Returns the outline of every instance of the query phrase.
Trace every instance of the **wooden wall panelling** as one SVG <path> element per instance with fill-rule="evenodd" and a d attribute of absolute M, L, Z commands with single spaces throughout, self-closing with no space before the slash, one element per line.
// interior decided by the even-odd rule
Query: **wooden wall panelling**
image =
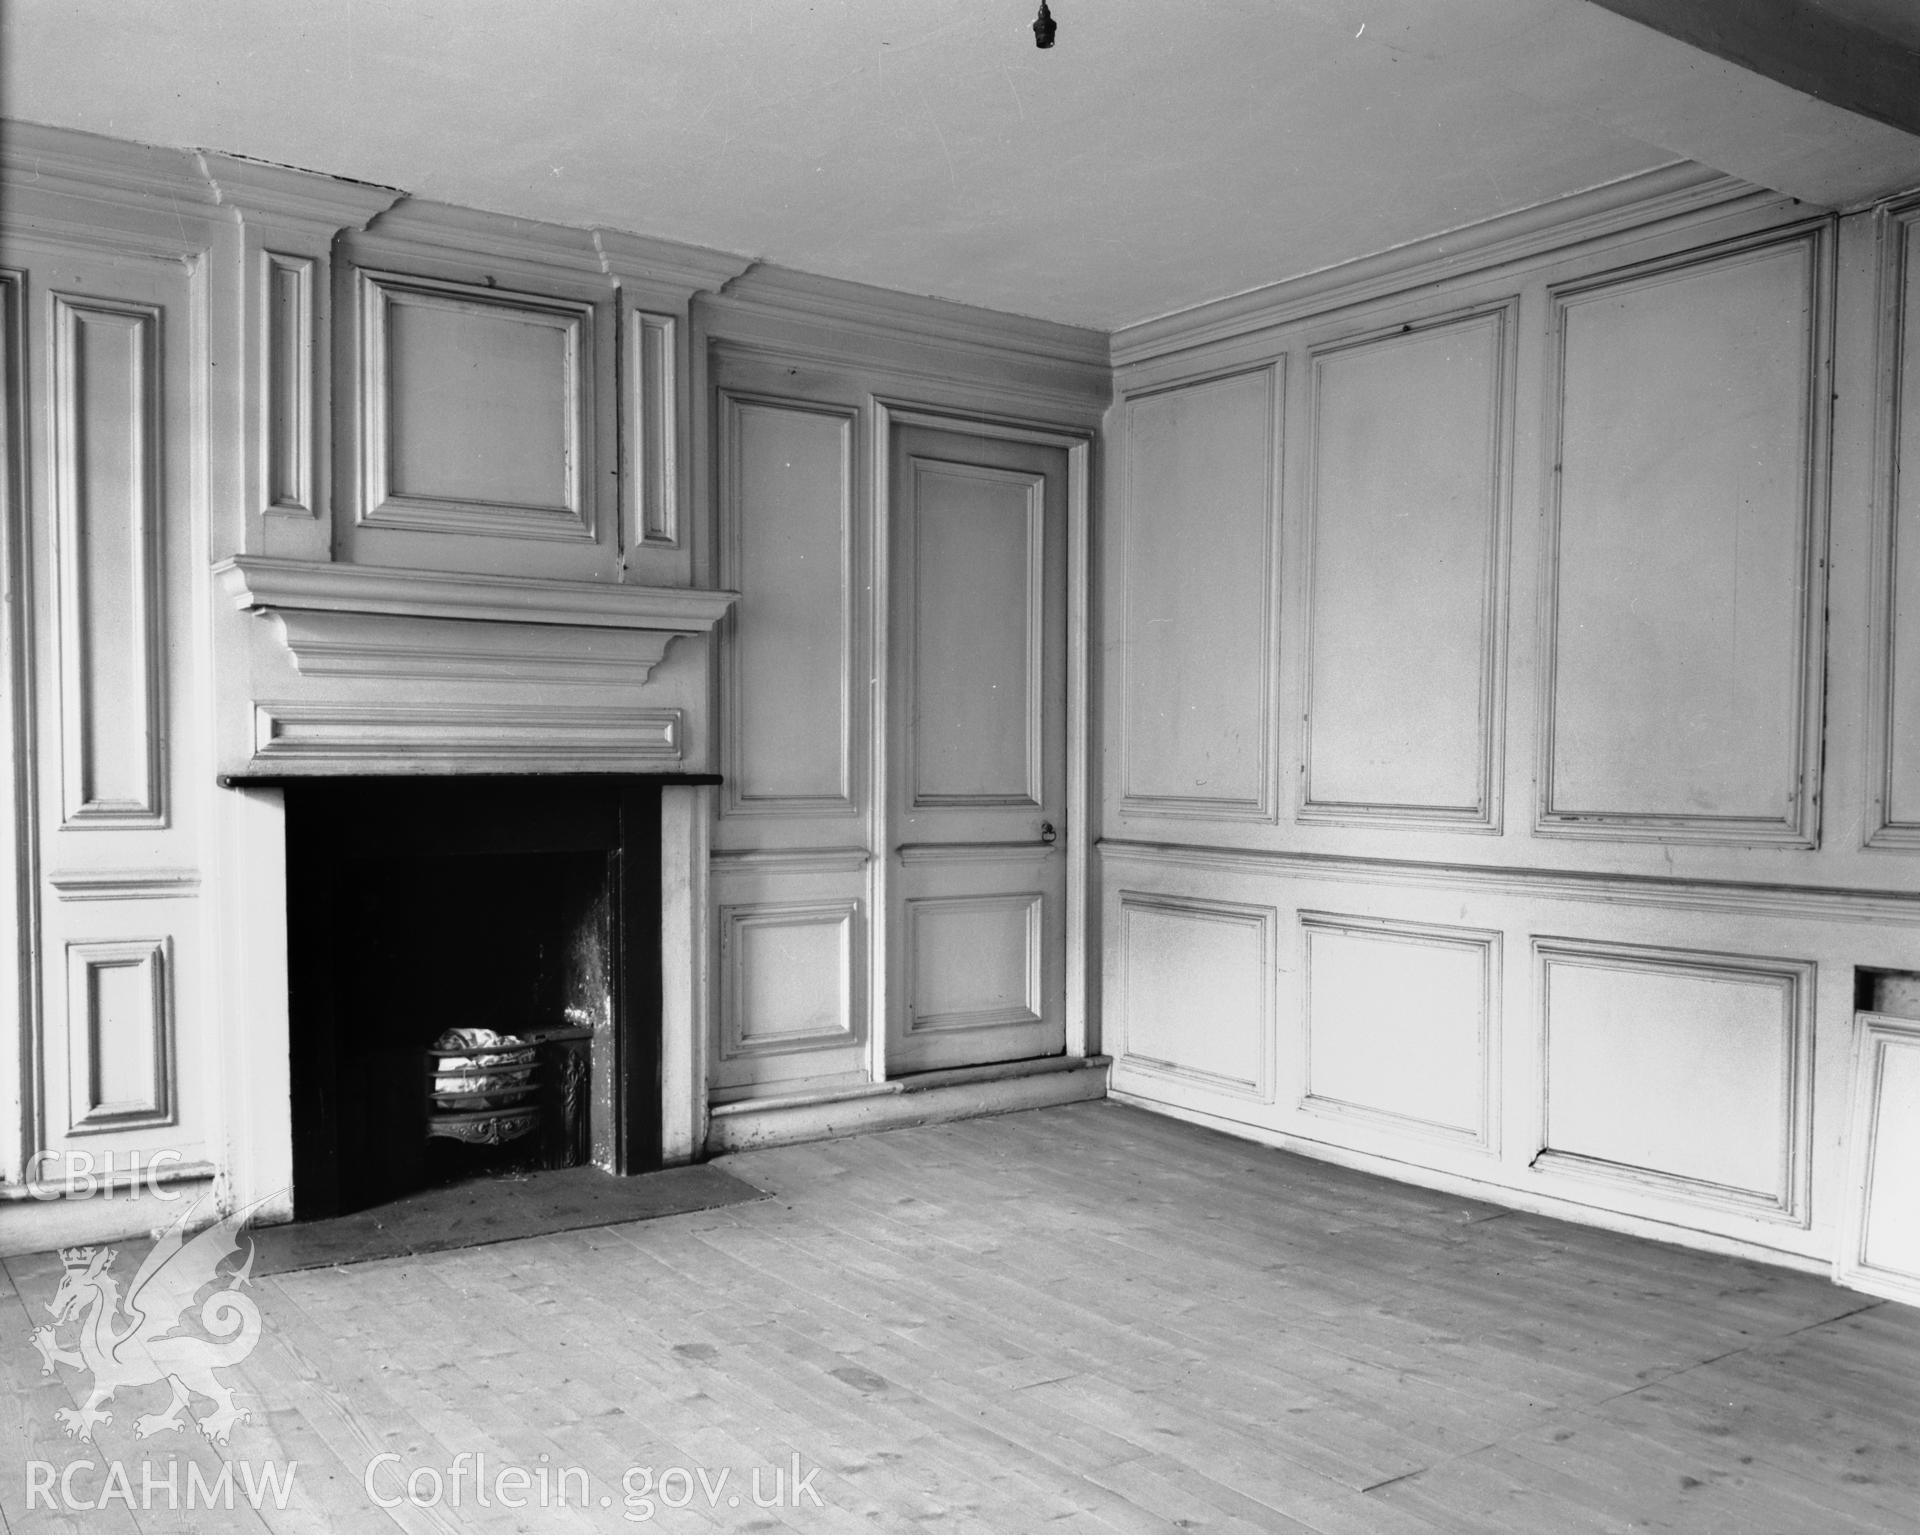
<path fill-rule="evenodd" d="M 672 586 L 710 580 L 708 501 L 696 498 L 695 403 L 704 384 L 703 351 L 692 342 L 694 297 L 718 289 L 752 265 L 746 259 L 603 229 L 593 235 L 603 266 L 619 289 L 619 436 L 621 569 L 624 580 Z"/>
<path fill-rule="evenodd" d="M 1813 846 L 1818 834 L 1818 768 L 1825 570 L 1825 453 L 1831 231 L 1821 223 L 1566 286 L 1554 293 L 1557 368 L 1542 692 L 1541 790 L 1535 829 L 1543 835 Z"/>
<path fill-rule="evenodd" d="M 1104 992 L 1115 1037 L 1108 1040 L 1118 1086 L 1153 1091 L 1154 1081 L 1192 1087 L 1260 1105 L 1273 1101 L 1276 1036 L 1277 909 L 1268 905 L 1207 899 L 1130 887 L 1108 873 L 1116 888 L 1108 905 L 1110 974 Z"/>
<path fill-rule="evenodd" d="M 197 888 L 169 888 L 164 871 L 151 876 L 129 873 L 121 884 L 65 887 L 45 911 L 45 1008 L 40 1032 L 41 1116 L 33 1146 L 56 1159 L 41 1175 L 58 1182 L 64 1156 L 113 1157 L 123 1173 L 131 1157 L 170 1151 L 174 1174 L 209 1169 L 211 1126 L 224 1110 L 211 1097 L 207 1066 L 218 1058 L 218 1040 L 206 1020 L 209 1005 Z"/>
<path fill-rule="evenodd" d="M 161 826 L 166 820 L 166 607 L 160 535 L 161 499 L 160 310 L 152 306 L 55 293 L 50 296 L 50 474 L 54 507 L 62 817 L 64 825 Z"/>
<path fill-rule="evenodd" d="M 202 154 L 197 161 L 221 205 L 231 210 L 240 224 L 235 256 L 239 267 L 231 294 L 216 290 L 216 303 L 238 313 L 233 360 L 240 372 L 240 502 L 235 526 L 215 529 L 216 557 L 238 552 L 316 559 L 332 557 L 332 255 L 335 238 L 344 230 L 359 230 L 401 198 L 398 191 L 216 154 Z M 228 317 L 217 312 L 216 329 Z"/>
<path fill-rule="evenodd" d="M 1029 472 L 928 459 L 913 461 L 910 519 L 914 622 L 907 637 L 913 714 L 894 723 L 909 740 L 903 785 L 910 806 L 1041 805 L 1046 746 L 1047 557 L 1043 482 Z"/>
<path fill-rule="evenodd" d="M 361 330 L 362 475 L 358 522 L 362 526 L 511 539 L 598 542 L 604 539 L 591 472 L 593 305 L 362 270 L 356 274 Z"/>
<path fill-rule="evenodd" d="M 335 536 L 340 553 L 356 561 L 583 578 L 615 578 L 620 567 L 616 396 L 617 309 L 613 287 L 591 235 L 406 200 L 362 232 L 343 235 L 335 264 L 337 373 L 343 380 Z"/>
<path fill-rule="evenodd" d="M 860 581 L 865 547 L 855 466 L 857 416 L 854 409 L 722 390 L 718 403 L 721 582 L 742 595 L 724 629 L 720 730 L 724 757 L 721 819 L 743 816 L 857 816 L 866 801 L 860 723 L 867 700 L 854 692 L 854 671 L 864 622 Z"/>
<path fill-rule="evenodd" d="M 1068 446 L 1073 494 L 1086 494 L 1086 448 L 1108 395 L 1104 338 L 759 266 L 692 307 L 693 371 L 714 449 L 693 462 L 696 486 L 711 473 L 715 508 L 718 582 L 743 594 L 721 640 L 721 736 L 731 744 L 715 837 L 716 900 L 721 904 L 861 901 L 858 1054 L 830 1047 L 754 1053 L 715 1068 L 719 1100 L 878 1082 L 887 1071 L 879 1028 L 893 948 L 904 937 L 886 924 L 887 871 L 870 853 L 878 836 L 875 785 L 885 781 L 887 655 L 876 628 L 888 604 L 887 530 L 881 510 L 894 422 L 977 423 Z M 809 860 L 863 859 L 857 871 L 822 883 L 801 872 Z"/>
<path fill-rule="evenodd" d="M 24 272 L 0 269 L 0 589 L 7 597 L 0 605 L 0 809 L 0 934 L 8 935 L 0 944 L 0 1181 L 18 1181 L 23 1175 L 32 1121 L 30 1085 L 37 1079 L 35 1021 L 38 1016 L 38 844 L 36 832 L 34 721 L 36 684 L 29 619 L 33 604 L 29 523 L 23 471 L 26 442 Z"/>
<path fill-rule="evenodd" d="M 1814 964 L 1724 953 L 1542 937 L 1534 943 L 1541 1060 L 1538 1172 L 1621 1182 L 1641 1191 L 1802 1226 L 1808 1224 Z"/>
<path fill-rule="evenodd" d="M 1913 1303 L 1920 1303 L 1920 1022 L 1870 1013 L 1858 1015 L 1848 1130 L 1849 1155 L 1846 1218 L 1835 1274 L 1840 1283 Z"/>
<path fill-rule="evenodd" d="M 1359 1117 L 1416 1135 L 1437 1136 L 1494 1151 L 1500 1048 L 1501 935 L 1494 932 L 1303 910 L 1301 1040 L 1303 1063 L 1301 1107 L 1315 1113 Z"/>
<path fill-rule="evenodd" d="M 1126 397 L 1118 413 L 1121 444 L 1117 689 L 1118 811 L 1125 815 L 1268 821 L 1275 817 L 1275 703 L 1278 638 L 1279 422 L 1282 360 L 1244 372 L 1190 381 Z"/>
<path fill-rule="evenodd" d="M 209 381 L 213 252 L 221 226 L 193 157 L 10 124 L 6 149 L 7 383 L 8 483 L 9 549 L 10 610 L 31 621 L 8 640 L 10 743 L 20 775 L 9 810 L 36 818 L 9 859 L 8 878 L 37 876 L 9 943 L 36 945 L 19 972 L 21 1011 L 5 1032 L 17 1073 L 7 1085 L 5 1172 L 24 1175 L 18 1154 L 59 1148 L 76 1113 L 68 1053 L 76 1020 L 85 1026 L 79 1044 L 109 1047 L 143 1018 L 148 1061 L 172 1061 L 163 1125 L 157 1087 L 81 1099 L 86 1119 L 118 1099 L 127 1115 L 83 1137 L 97 1149 L 175 1149 L 204 1168 L 210 1100 L 193 1067 L 206 1050 L 198 902 L 181 894 L 197 890 L 207 792 L 198 669 L 204 658 L 194 602 L 204 585 L 210 459 L 202 438 L 224 405 Z M 146 979 L 130 990 L 117 963 L 99 973 L 95 1006 L 69 994 L 69 954 L 133 942 L 166 958 L 132 961 Z M 172 1004 L 162 1016 L 147 1002 L 163 973 Z"/>
<path fill-rule="evenodd" d="M 716 919 L 715 1040 L 711 1070 L 713 1087 L 721 1100 L 810 1086 L 848 1086 L 865 1080 L 869 1029 L 867 896 L 870 857 L 862 846 L 716 851 L 712 862 Z"/>
<path fill-rule="evenodd" d="M 684 719 L 680 709 L 537 704 L 516 700 L 462 704 L 343 701 L 260 701 L 254 705 L 254 760 L 267 765 L 318 759 L 336 768 L 356 760 L 386 763 L 403 756 L 413 772 L 449 772 L 518 763 L 531 768 L 616 771 L 678 768 L 683 760 Z"/>
<path fill-rule="evenodd" d="M 623 551 L 650 545 L 665 549 L 679 546 L 682 534 L 679 495 L 679 417 L 677 390 L 680 322 L 675 316 L 657 314 L 629 306 L 623 310 L 623 411 L 622 415 Z"/>
<path fill-rule="evenodd" d="M 1869 818 L 1865 837 L 1869 847 L 1920 850 L 1920 661 L 1920 202 L 1908 201 L 1884 215 L 1880 235 L 1881 374 L 1878 383 L 1874 564 L 1869 661 Z"/>
<path fill-rule="evenodd" d="M 69 943 L 67 947 L 66 1021 L 69 1080 L 68 1136 L 172 1125 L 178 1116 L 174 1070 L 175 1028 L 168 940 L 164 938 Z"/>
<path fill-rule="evenodd" d="M 1512 303 L 1321 346 L 1309 360 L 1304 736 L 1300 820 L 1497 831 L 1500 823 L 1508 475 L 1512 406 Z"/>

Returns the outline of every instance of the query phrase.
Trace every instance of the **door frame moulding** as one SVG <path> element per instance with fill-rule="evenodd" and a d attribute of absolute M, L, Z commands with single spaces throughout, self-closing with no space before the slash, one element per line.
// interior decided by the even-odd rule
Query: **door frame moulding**
<path fill-rule="evenodd" d="M 887 1081 L 884 1022 L 891 1004 L 886 973 L 891 867 L 886 755 L 891 664 L 889 629 L 892 606 L 890 571 L 892 501 L 891 468 L 895 428 L 918 427 L 1062 449 L 1067 456 L 1066 685 L 1066 897 L 1065 1018 L 1067 1058 L 1086 1058 L 1095 1047 L 1089 995 L 1090 919 L 1089 733 L 1087 716 L 1090 644 L 1090 531 L 1094 432 L 1090 429 L 997 418 L 879 394 L 871 396 L 874 547 L 871 552 L 874 587 L 874 718 L 870 740 L 875 846 L 883 851 L 873 862 L 869 955 L 872 1018 L 868 1043 L 870 1076 L 875 1085 Z"/>

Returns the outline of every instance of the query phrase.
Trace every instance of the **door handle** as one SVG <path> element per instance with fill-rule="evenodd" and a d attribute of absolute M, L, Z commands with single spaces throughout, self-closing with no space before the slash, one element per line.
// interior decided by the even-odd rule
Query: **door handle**
<path fill-rule="evenodd" d="M 1051 822 L 1042 822 L 1039 839 L 1044 844 L 1050 845 L 1056 842 L 1057 834 L 1054 826 Z"/>

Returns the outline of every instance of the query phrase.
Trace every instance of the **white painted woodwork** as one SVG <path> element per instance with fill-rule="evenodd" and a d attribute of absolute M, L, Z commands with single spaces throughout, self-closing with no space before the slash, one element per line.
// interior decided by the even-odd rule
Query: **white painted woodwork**
<path fill-rule="evenodd" d="M 630 308 L 625 316 L 623 443 L 623 488 L 627 521 L 625 547 L 643 545 L 676 546 L 680 540 L 677 381 L 677 318 Z"/>
<path fill-rule="evenodd" d="M 1812 968 L 1718 955 L 1542 940 L 1537 946 L 1543 1052 L 1542 1157 L 1582 1159 L 1599 1175 L 1658 1179 L 1679 1199 L 1746 1201 L 1795 1220 L 1804 1216 L 1797 1170 L 1804 1165 L 1807 1000 Z"/>
<path fill-rule="evenodd" d="M 341 231 L 357 231 L 400 198 L 397 191 L 219 154 L 202 153 L 196 163 L 220 204 L 238 214 L 236 293 L 215 302 L 216 325 L 237 320 L 239 378 L 224 380 L 235 392 L 248 427 L 239 434 L 234 523 L 215 535 L 214 550 L 322 559 L 331 555 L 333 244 Z"/>
<path fill-rule="evenodd" d="M 1860 1014 L 1857 1023 L 1858 1036 L 1848 1129 L 1850 1148 L 1847 1221 L 1835 1273 L 1842 1283 L 1920 1304 L 1920 1022 L 1872 1014 Z"/>
<path fill-rule="evenodd" d="M 689 342 L 693 298 L 740 276 L 751 264 L 747 259 L 600 228 L 593 240 L 605 271 L 619 287 L 618 441 L 621 579 L 664 586 L 711 581 L 710 524 L 706 508 L 693 505 L 696 448 L 703 462 L 709 447 L 706 414 L 693 408 L 696 365 Z"/>
<path fill-rule="evenodd" d="M 525 295 L 503 295 L 364 272 L 359 275 L 363 334 L 364 490 L 359 520 L 363 525 L 520 539 L 576 539 L 593 542 L 596 535 L 588 480 L 591 306 Z"/>
<path fill-rule="evenodd" d="M 1067 455 L 1059 446 L 900 423 L 890 432 L 889 831 L 887 1070 L 888 1075 L 1058 1054 L 1065 1048 L 1065 828 Z"/>
<path fill-rule="evenodd" d="M 1277 654 L 1274 591 L 1277 536 L 1277 368 L 1266 368 L 1126 399 L 1121 418 L 1124 489 L 1117 667 L 1121 680 L 1118 757 L 1122 813 L 1267 819 L 1273 812 L 1272 725 Z"/>
<path fill-rule="evenodd" d="M 1099 1100 L 1107 1095 L 1108 1061 L 1105 1056 L 1061 1057 L 976 1068 L 959 1068 L 833 1089 L 815 1087 L 806 1092 L 716 1102 L 712 1110 L 706 1152 L 712 1156 L 875 1131 L 935 1124 Z"/>
<path fill-rule="evenodd" d="M 500 624 L 285 609 L 269 611 L 292 661 L 303 676 L 439 680 L 464 679 L 588 686 L 644 683 L 676 637 L 672 631 Z"/>
<path fill-rule="evenodd" d="M 1117 990 L 1110 994 L 1118 1012 L 1115 1051 L 1120 1065 L 1131 1071 L 1170 1076 L 1226 1094 L 1264 1102 L 1271 1097 L 1275 1043 L 1275 910 L 1126 891 L 1117 898 L 1117 935 L 1121 956 Z"/>
<path fill-rule="evenodd" d="M 722 582 L 742 594 L 723 641 L 723 815 L 853 813 L 854 808 L 852 664 L 854 581 L 853 421 L 850 413 L 793 402 L 723 396 L 720 405 Z"/>
<path fill-rule="evenodd" d="M 9 1094 L 7 1172 L 22 1174 L 21 1157 L 47 1153 L 55 1182 L 66 1151 L 127 1157 L 171 1150 L 183 1175 L 210 1169 L 222 1106 L 201 1075 L 211 1044 L 200 1015 L 208 985 L 201 898 L 207 796 L 213 791 L 200 724 L 199 485 L 194 429 L 202 411 L 194 319 L 209 290 L 208 268 L 181 259 L 210 238 L 188 185 L 131 177 L 149 195 L 175 200 L 167 238 L 150 226 L 139 241 L 61 239 L 59 219 L 40 239 L 25 239 L 10 218 L 3 262 L 22 282 L 6 387 L 32 455 L 10 465 L 9 486 L 30 496 L 9 553 L 10 619 L 31 631 L 8 681 L 15 722 L 8 773 L 25 776 L 8 879 L 20 896 L 20 924 L 11 930 L 23 1006 L 11 1032 L 20 1072 Z M 46 187 L 40 210 L 57 214 L 63 193 Z"/>
<path fill-rule="evenodd" d="M 81 942 L 67 944 L 67 1035 L 69 1135 L 171 1124 L 177 1114 L 172 1063 L 175 1027 L 165 939 L 124 942 Z"/>
<path fill-rule="evenodd" d="M 913 627 L 906 655 L 912 668 L 912 712 L 898 723 L 911 732 L 910 773 L 912 806 L 1040 805 L 1047 723 L 1047 524 L 1044 476 L 928 458 L 913 461 L 908 506 L 911 525 Z"/>
<path fill-rule="evenodd" d="M 702 654 L 677 662 L 666 653 L 676 638 L 692 644 L 711 631 L 734 598 L 731 593 L 590 581 L 407 570 L 238 555 L 213 573 L 235 611 L 272 620 L 252 627 L 252 696 L 224 700 L 245 710 L 222 739 L 227 771 L 544 771 L 682 768 L 704 761 L 705 740 L 692 738 L 686 722 L 703 698 Z"/>
<path fill-rule="evenodd" d="M 66 824 L 160 825 L 165 815 L 163 596 L 159 522 L 163 515 L 158 460 L 161 448 L 158 354 L 161 315 L 157 308 L 56 295 L 51 299 L 52 470 L 58 586 L 57 652 L 59 659 L 63 806 Z"/>
<path fill-rule="evenodd" d="M 1504 309 L 1328 348 L 1313 356 L 1306 744 L 1301 819 L 1497 828 L 1504 582 L 1508 311 Z"/>
<path fill-rule="evenodd" d="M 1102 1000 L 1116 1094 L 1246 1135 L 1503 1202 L 1804 1263 L 1830 1262 L 1847 1245 L 1846 1092 L 1858 967 L 1910 970 L 1920 911 L 1907 861 L 1920 846 L 1920 758 L 1912 758 L 1910 494 L 1898 474 L 1911 449 L 1915 201 L 1826 221 L 1789 202 L 1677 175 L 1640 205 L 1596 196 L 1568 223 L 1521 218 L 1144 325 L 1120 340 L 1106 479 L 1118 500 L 1101 543 Z M 1250 543 L 1223 559 L 1226 493 L 1142 496 L 1141 482 L 1174 478 L 1170 405 L 1266 375 L 1275 379 L 1273 593 L 1246 582 Z M 1203 701 L 1217 730 L 1269 723 L 1286 817 L 1234 805 L 1152 804 L 1187 743 L 1141 734 L 1140 676 L 1169 675 L 1163 707 Z M 1159 986 L 1183 1031 L 1157 1048 L 1175 1066 L 1246 1050 L 1247 981 L 1214 953 L 1201 923 L 1142 918 L 1165 906 L 1271 911 L 1283 935 L 1272 1015 L 1272 1093 L 1250 1092 L 1246 1067 L 1180 1071 L 1142 1058 L 1143 985 Z M 1182 637 L 1170 602 L 1196 558 L 1219 561 L 1203 591 L 1208 632 Z M 1261 702 L 1222 701 L 1205 690 L 1267 667 Z M 1183 513 L 1143 555 L 1144 505 Z M 1238 461 L 1222 447 L 1207 459 L 1217 485 Z"/>
<path fill-rule="evenodd" d="M 815 1046 L 844 1046 L 855 1028 L 856 944 L 856 903 L 840 902 L 720 908 L 721 989 L 720 993 L 721 1051 L 727 1058 L 770 1050 L 784 1053 Z"/>
<path fill-rule="evenodd" d="M 573 581 L 538 577 L 370 566 L 239 556 L 216 567 L 214 572 L 237 610 L 279 613 L 286 610 L 388 616 L 426 620 L 469 620 L 490 623 L 662 631 L 672 634 L 708 633 L 735 600 L 732 592 L 685 588 L 625 586 L 603 581 Z"/>
<path fill-rule="evenodd" d="M 1540 828 L 1566 834 L 1802 842 L 1811 838 L 1817 756 L 1809 736 L 1817 718 L 1820 501 L 1815 478 L 1821 242 L 1814 233 L 1563 291 L 1555 300 L 1559 347 L 1549 653 L 1543 684 L 1547 723 Z"/>
<path fill-rule="evenodd" d="M 709 863 L 714 794 L 710 787 L 668 785 L 662 788 L 660 893 L 662 982 L 660 1078 L 663 1161 L 670 1165 L 696 1161 L 702 1153 L 708 1132 L 712 965 Z"/>
<path fill-rule="evenodd" d="M 1042 893 L 1016 892 L 981 896 L 947 896 L 910 899 L 905 906 L 906 1000 L 915 1033 L 1007 1025 L 1036 1025 L 1044 1023 L 1046 960 Z"/>
<path fill-rule="evenodd" d="M 585 231 L 506 222 L 470 210 L 405 198 L 365 229 L 342 232 L 333 262 L 340 471 L 333 510 L 335 556 L 357 563 L 607 581 L 621 580 L 624 568 L 619 333 L 623 303 L 610 258 Z M 635 571 L 641 580 L 688 581 L 684 561 Z"/>
<path fill-rule="evenodd" d="M 1491 1095 L 1497 1076 L 1494 986 L 1499 972 L 1499 934 L 1370 921 L 1330 914 L 1302 913 L 1305 997 L 1302 1020 L 1305 1057 L 1303 1106 L 1318 1112 L 1377 1116 L 1405 1127 L 1487 1145 L 1492 1133 Z"/>
<path fill-rule="evenodd" d="M 567 764 L 584 768 L 646 770 L 677 766 L 682 756 L 682 718 L 672 709 L 615 709 L 594 705 L 533 705 L 517 699 L 493 704 L 441 705 L 259 701 L 255 705 L 254 759 L 272 773 L 274 765 L 309 760 L 337 770 L 348 762 L 412 773 L 445 772 L 509 763 L 531 766 Z"/>
<path fill-rule="evenodd" d="M 711 1058 L 707 1070 L 717 1102 L 763 1093 L 842 1087 L 866 1080 L 869 1041 L 871 941 L 867 896 L 870 858 L 865 848 L 841 846 L 715 851 L 712 863 L 714 981 Z"/>
<path fill-rule="evenodd" d="M 1882 847 L 1920 848 L 1920 745 L 1915 742 L 1920 723 L 1920 467 L 1920 374 L 1920 209 L 1908 206 L 1889 222 L 1886 239 L 1886 311 L 1882 342 L 1887 361 L 1883 464 L 1887 519 L 1874 551 L 1883 583 L 1873 636 L 1876 696 L 1869 701 L 1874 712 L 1875 790 L 1870 842 Z"/>
<path fill-rule="evenodd" d="M 312 258 L 264 253 L 266 372 L 263 406 L 265 419 L 266 511 L 312 517 L 316 512 L 315 463 L 314 319 L 317 264 Z"/>
<path fill-rule="evenodd" d="M 38 1016 L 38 886 L 35 787 L 36 766 L 33 759 L 34 679 L 30 663 L 33 615 L 25 602 L 0 602 L 0 934 L 10 935 L 0 943 L 0 1059 L 23 1063 Z M 23 363 L 27 333 L 22 273 L 0 268 L 0 390 L 0 590 L 24 592 L 32 558 L 30 512 L 23 475 L 28 417 Z M 35 1085 L 24 1070 L 0 1071 L 0 1181 L 19 1182 L 24 1175 Z"/>

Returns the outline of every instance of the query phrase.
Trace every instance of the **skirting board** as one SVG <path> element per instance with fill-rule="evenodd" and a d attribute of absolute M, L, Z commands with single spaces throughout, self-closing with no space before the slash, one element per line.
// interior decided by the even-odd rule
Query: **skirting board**
<path fill-rule="evenodd" d="M 149 1238 L 157 1230 L 168 1225 L 213 1188 L 211 1175 L 162 1184 L 159 1189 L 145 1188 L 132 1198 L 124 1188 L 85 1196 L 11 1200 L 0 1205 L 0 1258 L 49 1251 L 60 1247 L 109 1244 L 120 1241 Z M 195 1224 L 210 1224 L 215 1213 L 210 1203 Z"/>
<path fill-rule="evenodd" d="M 1632 1216 L 1564 1199 L 1532 1193 L 1503 1184 L 1445 1173 L 1417 1165 L 1262 1128 L 1206 1112 L 1178 1107 L 1123 1091 L 1108 1094 L 1116 1102 L 1219 1131 L 1230 1136 L 1397 1181 L 1516 1210 L 1686 1248 L 1755 1261 L 1817 1275 L 1831 1276 L 1829 1261 L 1645 1217 Z"/>
<path fill-rule="evenodd" d="M 706 1147 L 708 1156 L 881 1130 L 936 1123 L 1103 1098 L 1107 1091 L 1109 1057 L 1097 1056 L 938 1072 L 810 1098 L 797 1096 L 719 1105 L 712 1110 Z"/>

